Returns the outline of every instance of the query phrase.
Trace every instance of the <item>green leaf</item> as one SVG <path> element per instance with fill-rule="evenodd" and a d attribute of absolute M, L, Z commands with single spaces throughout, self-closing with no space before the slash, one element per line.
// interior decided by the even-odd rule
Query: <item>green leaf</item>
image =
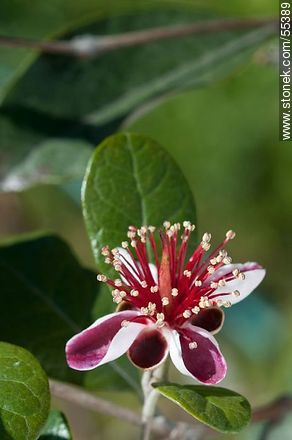
<path fill-rule="evenodd" d="M 56 378 L 80 382 L 84 375 L 73 371 L 67 367 L 65 359 L 64 348 L 65 344 L 70 337 L 91 323 L 91 311 L 96 298 L 98 287 L 94 273 L 81 267 L 69 248 L 61 239 L 53 236 L 47 236 L 0 247 L 0 282 L 1 286 L 0 329 L 1 338 L 9 342 L 23 346 L 28 349 L 38 358 L 48 374 Z"/>
<path fill-rule="evenodd" d="M 16 37 L 15 36 L 30 38 L 38 40 L 50 40 L 52 37 L 57 38 L 65 32 L 85 24 L 95 22 L 97 19 L 126 8 L 127 6 L 133 8 L 131 0 L 125 0 L 121 2 L 118 0 L 114 0 L 110 2 L 106 0 L 85 0 L 81 2 L 76 0 L 52 0 L 49 7 L 45 0 L 33 0 L 33 5 L 30 1 L 24 0 L 17 2 L 12 2 L 8 0 L 2 0 L 1 5 L 0 28 L 1 35 Z M 20 48 L 10 48 L 0 47 L 0 102 L 4 99 L 6 94 L 17 81 L 35 59 L 38 55 L 38 51 Z"/>
<path fill-rule="evenodd" d="M 160 227 L 165 219 L 174 222 L 189 220 L 195 223 L 195 207 L 193 197 L 186 180 L 177 165 L 161 146 L 151 139 L 137 134 L 126 133 L 112 136 L 108 138 L 97 148 L 90 161 L 84 181 L 82 194 L 83 204 L 83 211 L 94 255 L 97 263 L 105 272 L 109 267 L 103 262 L 103 258 L 100 254 L 100 248 L 107 244 L 111 247 L 115 247 L 125 240 L 128 226 L 133 224 L 138 226 L 146 224 Z"/>
<path fill-rule="evenodd" d="M 31 353 L 20 347 L 2 342 L 0 342 L 0 436 L 1 440 L 33 440 L 37 439 L 40 432 L 46 421 L 49 412 L 50 402 L 49 384 L 45 373 L 39 363 Z"/>
<path fill-rule="evenodd" d="M 97 297 L 98 287 L 95 273 L 81 267 L 69 248 L 63 240 L 53 236 L 42 236 L 30 237 L 26 236 L 20 239 L 13 237 L 0 247 L 0 281 L 1 285 L 0 332 L 2 339 L 26 347 L 36 355 L 50 376 L 63 380 L 79 383 L 84 382 L 89 388 L 100 389 L 125 389 L 130 387 L 137 390 L 137 378 L 129 366 L 127 359 L 120 359 L 115 362 L 88 373 L 80 373 L 68 368 L 65 359 L 64 347 L 69 338 L 92 323 L 94 305 Z"/>
<path fill-rule="evenodd" d="M 159 41 L 135 47 L 123 48 L 101 56 L 89 59 L 82 59 L 71 57 L 57 57 L 53 55 L 42 55 L 22 77 L 6 98 L 5 105 L 20 106 L 60 117 L 73 118 L 82 118 L 89 123 L 103 124 L 115 118 L 126 116 L 129 112 L 148 101 L 172 92 L 213 82 L 229 74 L 242 63 L 247 61 L 256 48 L 276 31 L 268 27 L 255 30 L 236 30 L 215 33 L 206 33 Z M 114 16 L 86 27 L 75 30 L 74 35 L 103 35 L 121 33 L 158 26 L 180 25 L 207 19 L 221 19 L 216 15 L 207 13 L 193 5 L 183 6 L 178 2 L 174 2 L 171 7 L 164 5 L 158 9 L 152 4 L 152 10 Z M 47 83 L 44 78 L 48 79 L 50 86 L 48 90 Z"/>
<path fill-rule="evenodd" d="M 18 191 L 23 190 L 38 184 L 58 184 L 82 178 L 84 174 L 92 149 L 89 144 L 81 140 L 52 139 L 42 143 L 28 154 L 24 160 L 16 167 L 12 168 L 0 186 L 5 191 Z"/>
<path fill-rule="evenodd" d="M 56 410 L 52 410 L 49 415 L 49 417 L 39 439 L 40 440 L 72 440 L 72 436 L 70 430 L 67 420 L 63 413 Z"/>
<path fill-rule="evenodd" d="M 192 416 L 201 422 L 220 432 L 227 433 L 237 433 L 248 424 L 251 416 L 251 410 L 249 402 L 243 396 L 225 388 L 211 386 L 183 385 L 168 383 L 157 383 L 152 385 L 163 395 L 177 404 Z"/>

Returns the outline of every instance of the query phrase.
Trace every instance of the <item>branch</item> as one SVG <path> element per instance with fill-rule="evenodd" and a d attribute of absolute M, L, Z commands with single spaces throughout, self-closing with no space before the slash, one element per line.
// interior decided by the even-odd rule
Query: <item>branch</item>
<path fill-rule="evenodd" d="M 50 389 L 53 396 L 82 407 L 89 410 L 114 417 L 140 427 L 142 427 L 143 423 L 141 415 L 137 413 L 108 401 L 100 398 L 89 392 L 84 390 L 80 387 L 73 385 L 64 383 L 56 380 L 50 379 Z M 264 421 L 269 422 L 273 426 L 292 410 L 292 395 L 285 395 L 264 406 L 258 408 L 253 411 L 252 418 L 252 423 L 256 423 Z M 152 431 L 156 434 L 168 437 L 176 427 L 172 426 L 162 417 L 156 417 L 153 422 Z M 185 432 L 192 432 L 194 435 L 194 426 L 184 423 L 179 423 Z M 203 427 L 208 430 L 211 428 Z"/>
<path fill-rule="evenodd" d="M 134 412 L 128 409 L 126 409 L 104 399 L 102 399 L 89 392 L 84 390 L 80 387 L 52 379 L 49 380 L 51 394 L 55 397 L 92 411 L 114 417 L 140 427 L 142 426 L 142 420 L 141 415 Z M 167 435 L 169 430 L 160 419 L 158 423 L 154 424 L 153 431 L 158 434 Z"/>
<path fill-rule="evenodd" d="M 272 402 L 262 407 L 257 408 L 253 411 L 252 420 L 255 423 L 263 421 L 274 421 L 278 422 L 280 420 L 292 410 L 292 395 L 285 395 L 280 397 Z"/>
<path fill-rule="evenodd" d="M 133 412 L 108 401 L 100 398 L 84 390 L 80 387 L 73 385 L 64 383 L 56 380 L 50 379 L 49 383 L 51 393 L 53 396 L 72 403 L 92 411 L 104 414 L 118 418 L 128 422 L 132 424 L 140 426 L 141 424 L 141 419 L 140 415 Z"/>
<path fill-rule="evenodd" d="M 35 40 L 19 37 L 0 36 L 0 46 L 15 48 L 19 48 L 34 49 L 46 53 L 67 55 L 87 58 L 90 57 L 95 57 L 107 52 L 126 47 L 136 46 L 163 40 L 183 37 L 199 33 L 211 33 L 228 31 L 233 30 L 240 30 L 259 27 L 267 25 L 274 25 L 276 30 L 278 21 L 273 18 L 260 18 L 238 19 L 233 19 L 207 20 L 190 24 L 164 27 L 160 27 L 139 31 L 107 36 L 79 36 L 69 40 L 64 40 L 48 42 Z"/>

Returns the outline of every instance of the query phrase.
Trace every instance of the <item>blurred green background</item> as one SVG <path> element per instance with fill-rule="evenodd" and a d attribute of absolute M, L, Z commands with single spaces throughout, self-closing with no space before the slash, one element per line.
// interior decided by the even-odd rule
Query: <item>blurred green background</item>
<path fill-rule="evenodd" d="M 107 135 L 116 131 L 129 130 L 149 135 L 162 144 L 181 167 L 193 191 L 197 205 L 199 232 L 210 231 L 219 242 L 227 229 L 233 229 L 238 233 L 230 251 L 234 261 L 256 260 L 268 269 L 266 279 L 255 294 L 227 312 L 226 326 L 218 338 L 229 364 L 229 373 L 223 385 L 247 395 L 253 406 L 263 404 L 284 393 L 292 392 L 292 308 L 292 296 L 290 268 L 292 194 L 291 177 L 291 143 L 279 142 L 278 123 L 277 40 L 272 36 L 249 30 L 249 39 L 245 41 L 247 31 L 223 32 L 219 34 L 197 35 L 109 53 L 94 59 L 81 59 L 57 55 L 43 55 L 24 49 L 0 48 L 0 187 L 0 238 L 3 243 L 11 236 L 44 229 L 57 233 L 67 240 L 84 266 L 95 268 L 81 213 L 80 200 L 80 185 L 91 149 Z M 157 26 L 186 23 L 209 18 L 277 16 L 277 3 L 271 0 L 245 1 L 118 1 L 86 0 L 82 2 L 61 0 L 50 1 L 1 1 L 0 28 L 2 35 L 36 38 L 66 38 L 86 34 L 110 34 Z M 105 417 L 97 417 L 58 402 L 68 414 L 77 440 L 109 439 L 122 432 L 129 438 L 137 438 L 137 429 Z M 292 435 L 291 417 L 268 436 L 272 439 L 290 439 Z M 99 391 L 100 395 L 135 406 L 136 400 L 128 394 Z M 259 438 L 262 426 L 254 426 L 236 437 L 246 439 Z M 178 413 L 171 404 L 162 401 L 161 408 L 171 416 Z M 64 165 L 68 154 L 75 166 Z M 38 158 L 37 151 L 45 151 Z"/>

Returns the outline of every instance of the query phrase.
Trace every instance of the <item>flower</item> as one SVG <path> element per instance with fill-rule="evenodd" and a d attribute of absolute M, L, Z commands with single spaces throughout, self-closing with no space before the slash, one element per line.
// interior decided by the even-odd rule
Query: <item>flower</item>
<path fill-rule="evenodd" d="M 192 377 L 205 384 L 215 384 L 221 381 L 225 376 L 227 368 L 225 360 L 213 335 L 221 329 L 224 319 L 223 307 L 229 307 L 244 298 L 255 289 L 265 276 L 265 271 L 258 263 L 231 264 L 231 259 L 224 247 L 236 234 L 232 231 L 228 231 L 224 240 L 215 250 L 207 254 L 210 248 L 211 234 L 204 233 L 202 240 L 188 260 L 187 257 L 188 242 L 194 227 L 190 222 L 184 222 L 182 235 L 180 236 L 181 225 L 164 222 L 164 229 L 160 231 L 161 253 L 155 240 L 154 226 L 143 226 L 139 229 L 133 226 L 129 227 L 128 235 L 130 243 L 126 241 L 122 243 L 122 247 L 110 250 L 107 246 L 101 250 L 106 262 L 113 266 L 120 276 L 113 280 L 98 274 L 98 280 L 106 283 L 113 288 L 112 292 L 113 300 L 118 306 L 117 312 L 102 317 L 89 327 L 69 340 L 66 346 L 67 361 L 70 367 L 79 370 L 89 370 L 118 358 L 127 351 L 130 360 L 138 367 L 145 369 L 155 368 L 163 362 L 169 353 L 174 364 L 181 373 Z M 155 264 L 149 263 L 149 255 L 152 255 Z"/>

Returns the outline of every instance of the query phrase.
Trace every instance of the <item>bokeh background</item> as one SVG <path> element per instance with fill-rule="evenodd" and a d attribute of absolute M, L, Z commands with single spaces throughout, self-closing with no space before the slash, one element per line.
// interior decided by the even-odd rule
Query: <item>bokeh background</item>
<path fill-rule="evenodd" d="M 291 174 L 291 142 L 279 142 L 278 125 L 277 39 L 254 34 L 247 45 L 242 45 L 243 31 L 198 35 L 115 51 L 92 59 L 42 54 L 25 49 L 0 47 L 0 173 L 1 177 L 0 212 L 0 237 L 2 244 L 12 236 L 45 230 L 58 234 L 68 242 L 83 265 L 95 269 L 81 213 L 80 186 L 88 158 L 95 145 L 106 136 L 117 131 L 129 130 L 149 135 L 161 143 L 181 167 L 193 191 L 197 206 L 199 232 L 210 231 L 218 241 L 230 227 L 238 233 L 230 250 L 234 261 L 256 260 L 267 268 L 267 276 L 258 291 L 241 304 L 227 311 L 226 325 L 218 338 L 229 363 L 229 373 L 223 385 L 246 395 L 254 406 L 262 405 L 281 395 L 292 392 L 292 347 L 291 230 L 292 197 Z M 1 0 L 0 29 L 2 35 L 35 38 L 71 38 L 76 35 L 95 34 L 110 34 L 213 18 L 278 16 L 278 3 L 271 0 L 203 1 L 83 1 Z M 61 402 L 55 402 L 64 409 L 72 424 L 77 440 L 110 439 L 123 434 L 130 438 L 138 438 L 137 430 L 127 424 L 76 409 Z M 287 417 L 268 437 L 275 440 L 292 438 L 292 417 Z M 98 395 L 135 407 L 138 401 L 128 393 L 98 390 Z M 242 439 L 260 438 L 262 425 L 257 424 L 236 437 Z M 170 404 L 161 401 L 161 409 L 172 417 L 186 417 Z M 197 66 L 207 54 L 210 59 L 204 69 Z M 227 42 L 236 42 L 233 53 L 226 52 Z"/>

